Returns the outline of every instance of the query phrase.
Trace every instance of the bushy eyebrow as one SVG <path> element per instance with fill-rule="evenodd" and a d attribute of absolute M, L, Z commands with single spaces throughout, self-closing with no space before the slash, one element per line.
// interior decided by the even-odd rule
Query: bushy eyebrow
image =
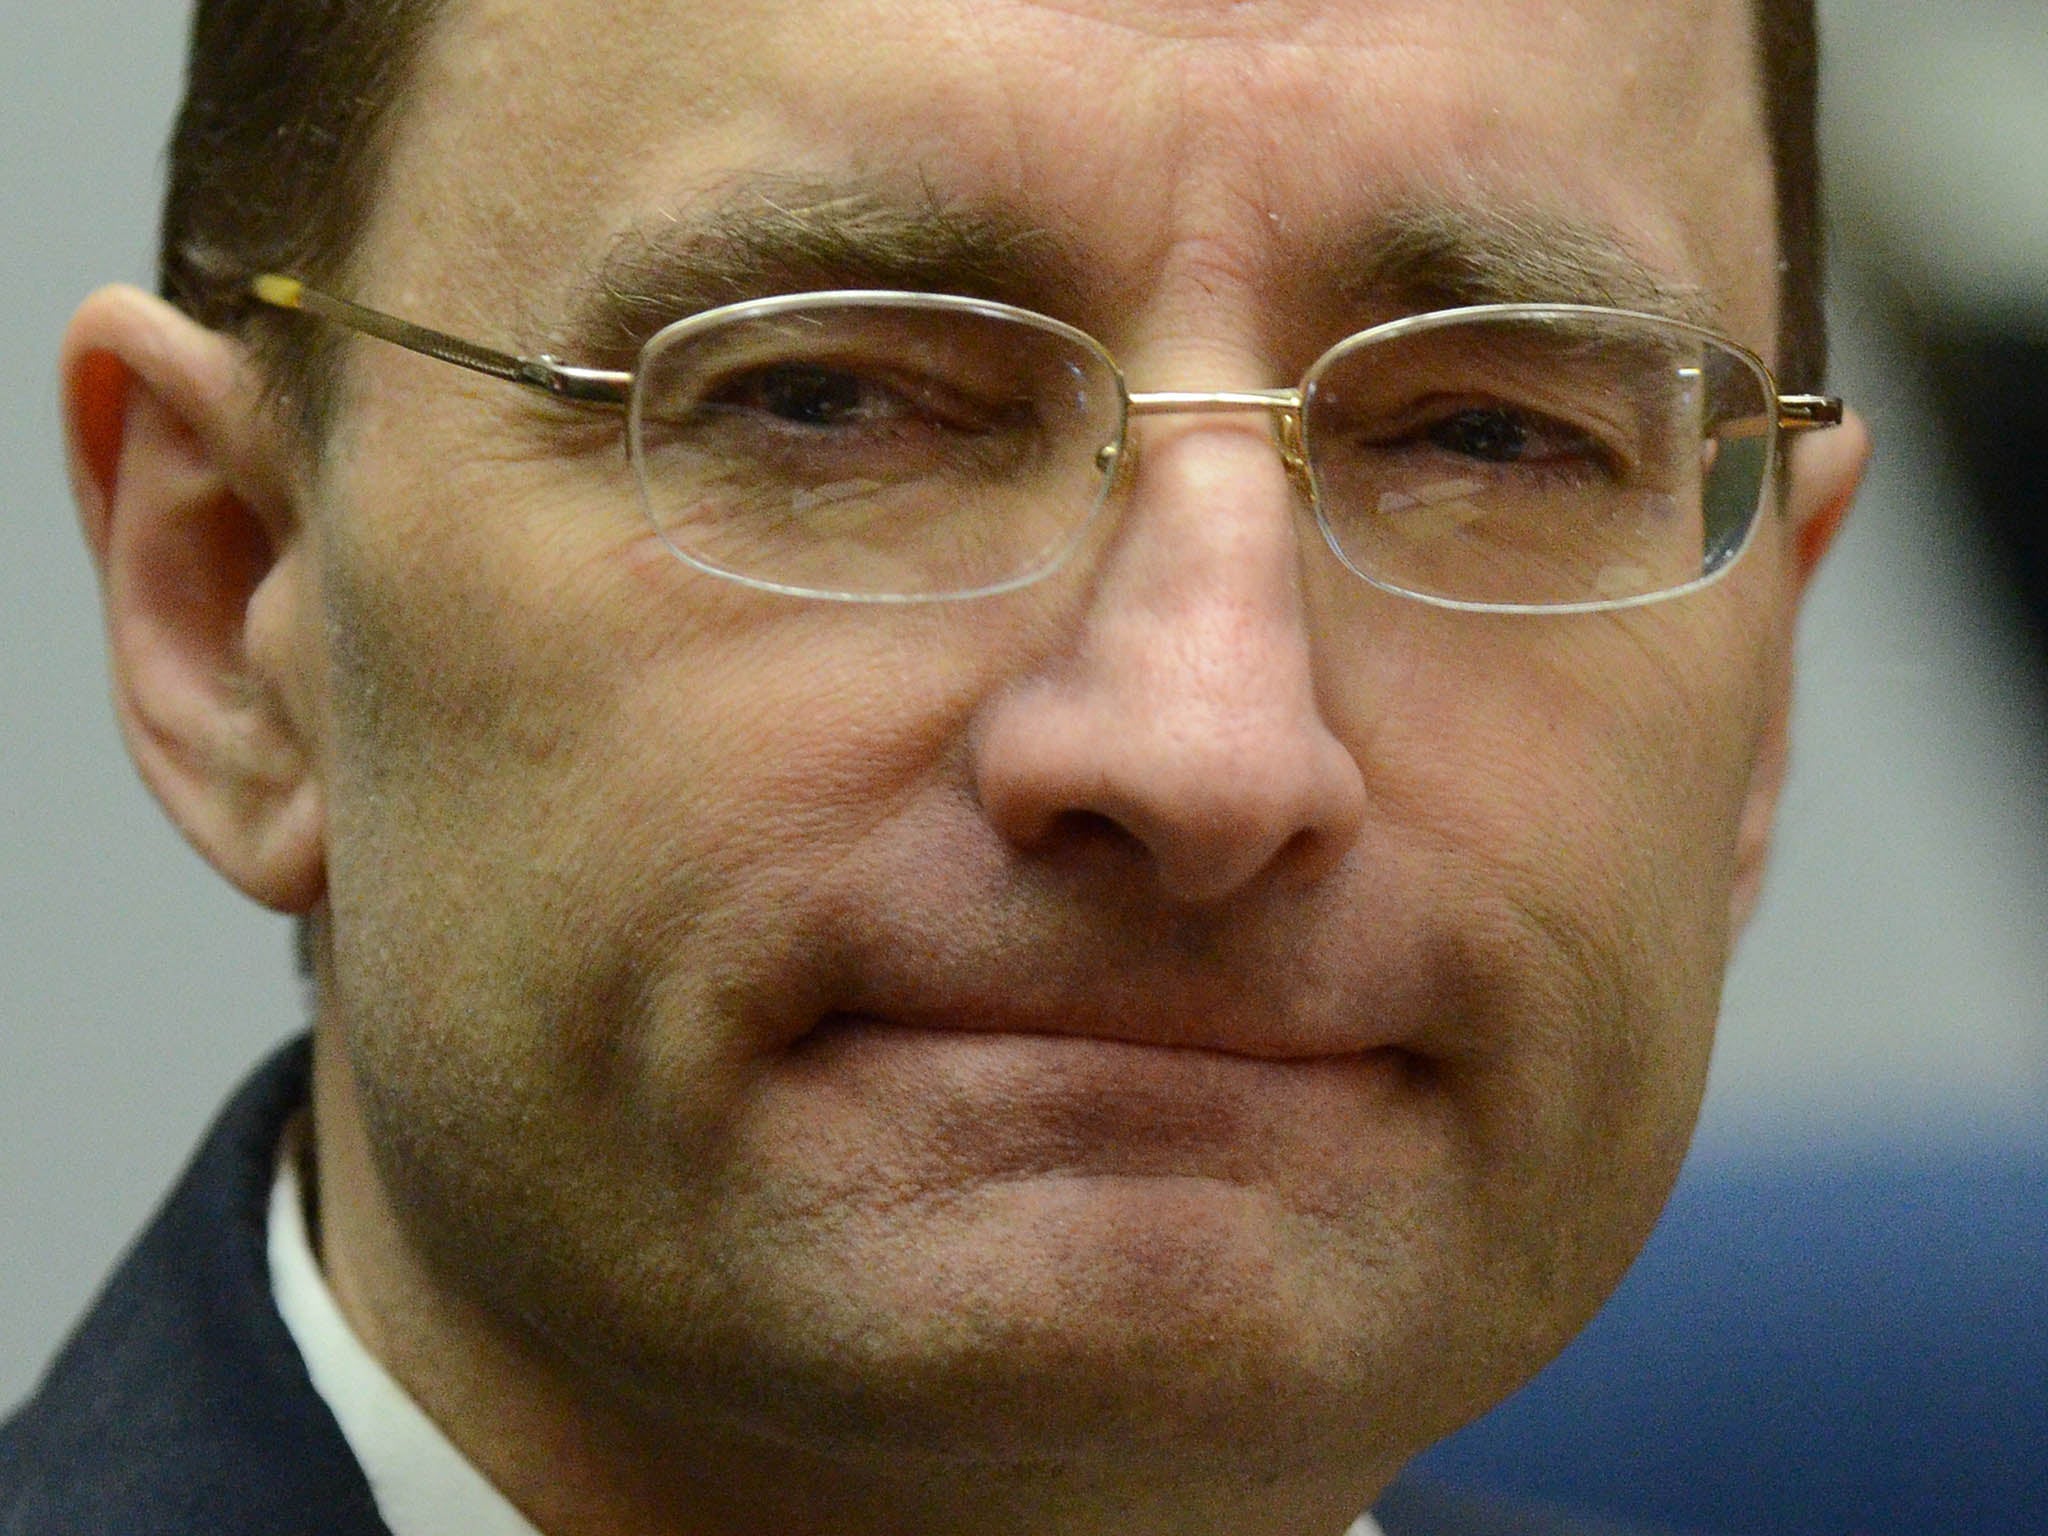
<path fill-rule="evenodd" d="M 1724 328 L 1725 317 L 1707 289 L 1662 273 L 1632 251 L 1618 234 L 1584 217 L 1558 209 L 1492 202 L 1446 203 L 1419 201 L 1397 205 L 1375 216 L 1369 229 L 1330 244 L 1320 262 L 1334 275 L 1345 302 L 1359 309 L 1407 312 L 1496 303 L 1579 303 L 1638 311 L 1714 329 Z"/>
<path fill-rule="evenodd" d="M 814 183 L 788 178 L 756 178 L 669 214 L 635 224 L 614 239 L 585 284 L 569 326 L 580 340 L 603 351 L 633 351 L 664 324 L 711 307 L 776 293 L 842 288 L 877 288 L 956 293 L 1043 309 L 1071 309 L 1078 289 L 1079 263 L 1061 238 L 1004 210 L 945 198 L 924 187 L 912 195 L 871 185 Z"/>

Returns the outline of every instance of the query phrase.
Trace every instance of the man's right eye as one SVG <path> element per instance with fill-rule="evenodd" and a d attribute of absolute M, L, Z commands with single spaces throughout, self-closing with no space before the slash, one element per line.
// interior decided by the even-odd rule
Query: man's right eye
<path fill-rule="evenodd" d="M 716 409 L 758 412 L 794 426 L 820 429 L 874 421 L 902 413 L 903 402 L 891 399 L 885 387 L 851 370 L 810 363 L 792 363 L 760 368 L 741 375 L 708 392 L 702 403 Z"/>

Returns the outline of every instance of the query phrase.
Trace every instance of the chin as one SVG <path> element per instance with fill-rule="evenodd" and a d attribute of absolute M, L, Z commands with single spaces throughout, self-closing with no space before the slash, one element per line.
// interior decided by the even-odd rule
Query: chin
<path fill-rule="evenodd" d="M 1455 1248 L 1470 1239 L 1393 1185 L 1359 1194 L 1340 1220 L 1267 1188 L 1202 1177 L 1036 1175 L 908 1201 L 758 1223 L 722 1277 L 734 1290 L 709 1312 L 717 1331 L 677 1343 L 677 1377 L 643 1386 L 699 1391 L 707 1354 L 723 1387 L 722 1415 L 743 1404 L 747 1431 L 765 1440 L 955 1462 L 1093 1458 L 1119 1448 L 1169 1460 L 1227 1458 L 1267 1444 L 1276 1458 L 1356 1452 L 1361 1444 L 1397 1444 L 1412 1454 L 1538 1369 L 1562 1339 L 1529 1319 L 1538 1297 L 1521 1275 L 1518 1295 L 1487 1294 L 1474 1275 L 1514 1268 Z"/>

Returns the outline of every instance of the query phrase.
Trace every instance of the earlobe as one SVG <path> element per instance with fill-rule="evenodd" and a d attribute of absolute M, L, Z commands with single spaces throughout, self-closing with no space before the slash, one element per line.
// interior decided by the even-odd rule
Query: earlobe
<path fill-rule="evenodd" d="M 66 333 L 61 356 L 62 401 L 70 469 L 83 532 L 99 570 L 118 717 L 131 754 L 152 791 L 201 854 L 246 894 L 282 911 L 303 912 L 319 900 L 324 886 L 324 799 L 317 772 L 317 617 L 296 516 L 285 438 L 275 429 L 240 347 L 137 289 L 112 287 L 88 298 Z"/>
<path fill-rule="evenodd" d="M 1793 444 L 1785 507 L 1789 588 L 1774 699 L 1758 748 L 1738 834 L 1735 876 L 1731 897 L 1731 932 L 1741 932 L 1751 917 L 1759 899 L 1776 810 L 1788 770 L 1791 697 L 1791 627 L 1812 580 L 1842 526 L 1867 465 L 1871 445 L 1866 424 L 1852 411 L 1840 427 L 1798 439 Z"/>

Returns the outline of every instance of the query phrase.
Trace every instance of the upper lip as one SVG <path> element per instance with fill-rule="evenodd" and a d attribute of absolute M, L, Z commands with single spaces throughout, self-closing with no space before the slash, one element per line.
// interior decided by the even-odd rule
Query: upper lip
<path fill-rule="evenodd" d="M 935 1030 L 1071 1037 L 1214 1052 L 1272 1061 L 1305 1061 L 1396 1049 L 1424 1058 L 1459 1058 L 1489 1049 L 1487 1023 L 1503 985 L 1485 947 L 1467 943 L 1462 927 L 1444 923 L 1442 891 L 1409 878 L 1397 859 L 1371 879 L 1322 882 L 1310 889 L 1269 892 L 1269 899 L 1199 909 L 1165 904 L 1107 881 L 1094 885 L 1053 870 L 983 869 L 943 841 L 924 847 L 922 859 L 843 888 L 829 882 L 808 895 L 809 981 L 784 1024 L 800 1032 L 833 1015 Z"/>

